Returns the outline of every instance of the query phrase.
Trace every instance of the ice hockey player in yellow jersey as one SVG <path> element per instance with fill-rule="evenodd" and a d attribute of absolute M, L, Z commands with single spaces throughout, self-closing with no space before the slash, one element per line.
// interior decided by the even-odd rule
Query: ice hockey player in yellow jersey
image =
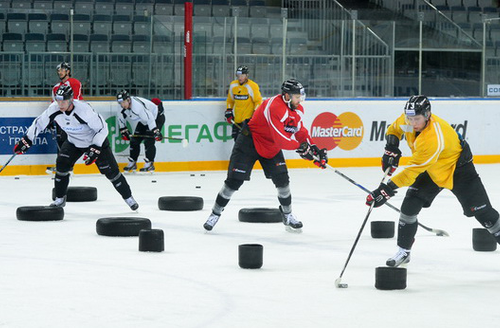
<path fill-rule="evenodd" d="M 248 78 L 249 70 L 247 66 L 242 65 L 237 68 L 236 73 L 237 79 L 232 81 L 229 87 L 227 101 L 227 105 L 225 113 L 225 118 L 228 123 L 233 125 L 232 128 L 232 136 L 235 141 L 240 131 L 242 121 L 243 122 L 251 118 L 255 110 L 263 101 L 258 84 Z M 234 123 L 238 124 L 237 127 Z"/>
<path fill-rule="evenodd" d="M 383 183 L 367 197 L 366 203 L 375 207 L 381 206 L 391 197 L 395 195 L 397 188 L 409 186 L 403 201 L 399 220 L 397 244 L 399 248 L 396 254 L 387 260 L 386 265 L 394 267 L 410 262 L 410 251 L 415 239 L 415 235 L 418 227 L 417 217 L 422 208 L 428 208 L 442 189 L 447 188 L 456 196 L 462 207 L 464 215 L 468 217 L 475 217 L 477 221 L 493 235 L 500 245 L 500 225 L 499 214 L 491 205 L 485 189 L 473 163 L 473 157 L 468 143 L 446 121 L 431 113 L 431 104 L 426 96 L 419 95 L 411 97 L 405 105 L 404 112 L 388 129 L 386 137 L 387 142 L 382 160 L 382 170 L 389 170 L 389 176 L 397 169 L 401 152 L 398 145 L 404 135 L 412 153 L 408 166 L 389 180 L 387 184 Z"/>

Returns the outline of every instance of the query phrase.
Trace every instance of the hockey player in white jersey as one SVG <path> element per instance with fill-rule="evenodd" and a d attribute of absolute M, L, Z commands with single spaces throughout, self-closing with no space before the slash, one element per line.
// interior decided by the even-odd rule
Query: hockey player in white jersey
<path fill-rule="evenodd" d="M 109 146 L 107 125 L 104 119 L 86 102 L 73 99 L 73 91 L 70 86 L 62 85 L 56 92 L 54 102 L 39 116 L 35 119 L 25 135 L 18 142 L 13 149 L 16 154 L 24 154 L 32 145 L 33 141 L 50 123 L 55 121 L 68 136 L 67 140 L 63 143 L 56 159 L 55 190 L 55 200 L 50 206 L 64 207 L 66 203 L 66 196 L 71 171 L 76 161 L 83 155 L 83 159 L 86 165 L 96 164 L 100 172 L 106 176 L 132 210 L 136 210 L 139 206 L 132 196 L 131 190 L 125 178 L 120 172 L 116 161 Z"/>
<path fill-rule="evenodd" d="M 137 160 L 139 156 L 141 142 L 144 141 L 145 149 L 145 166 L 139 170 L 142 172 L 151 172 L 155 170 L 154 163 L 156 152 L 155 141 L 161 141 L 163 138 L 161 130 L 165 122 L 164 108 L 159 98 L 153 98 L 151 101 L 145 98 L 134 96 L 132 98 L 126 90 L 122 90 L 117 95 L 117 102 L 121 105 L 121 110 L 118 116 L 120 131 L 123 140 L 130 140 L 130 152 L 129 163 L 124 169 L 125 172 L 134 172 L 137 168 Z M 126 125 L 127 121 L 137 122 L 134 133 L 132 136 Z"/>

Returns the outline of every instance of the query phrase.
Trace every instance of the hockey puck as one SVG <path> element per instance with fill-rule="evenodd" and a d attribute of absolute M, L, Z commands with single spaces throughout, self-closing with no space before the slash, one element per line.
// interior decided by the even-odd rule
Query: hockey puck
<path fill-rule="evenodd" d="M 195 174 L 190 174 L 191 177 L 195 176 Z"/>
<path fill-rule="evenodd" d="M 263 246 L 260 244 L 241 244 L 238 248 L 238 254 L 239 264 L 240 268 L 247 269 L 258 269 L 262 267 L 263 263 Z"/>
<path fill-rule="evenodd" d="M 197 189 L 200 189 L 202 187 L 200 186 L 196 186 Z"/>
<path fill-rule="evenodd" d="M 487 229 L 481 228 L 473 228 L 472 239 L 473 249 L 476 251 L 482 251 L 480 252 L 489 251 L 495 251 L 497 248 L 497 243 L 495 238 Z"/>
<path fill-rule="evenodd" d="M 205 176 L 205 174 L 200 174 L 200 176 Z"/>
<path fill-rule="evenodd" d="M 381 290 L 399 290 L 407 288 L 407 272 L 406 268 L 392 267 L 377 267 L 376 270 L 375 284 L 375 288 Z"/>
<path fill-rule="evenodd" d="M 341 288 L 348 288 L 348 284 L 346 283 L 341 283 L 336 287 Z"/>
<path fill-rule="evenodd" d="M 20 178 L 19 177 L 15 177 L 14 179 L 19 180 Z"/>
<path fill-rule="evenodd" d="M 150 181 L 153 183 L 154 183 L 158 182 L 155 180 Z"/>

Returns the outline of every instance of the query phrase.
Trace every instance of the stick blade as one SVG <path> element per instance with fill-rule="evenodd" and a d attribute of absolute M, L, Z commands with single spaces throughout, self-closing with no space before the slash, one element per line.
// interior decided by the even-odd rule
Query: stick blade
<path fill-rule="evenodd" d="M 182 144 L 183 148 L 189 147 L 188 146 L 189 143 L 187 139 L 182 139 Z"/>
<path fill-rule="evenodd" d="M 347 283 L 343 283 L 342 284 L 341 279 L 340 277 L 335 280 L 335 287 L 338 288 L 348 288 L 348 284 Z"/>

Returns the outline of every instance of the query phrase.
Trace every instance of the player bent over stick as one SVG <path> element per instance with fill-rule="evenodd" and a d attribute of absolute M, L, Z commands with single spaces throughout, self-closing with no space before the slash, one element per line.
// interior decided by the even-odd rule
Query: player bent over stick
<path fill-rule="evenodd" d="M 391 267 L 397 267 L 410 261 L 410 253 L 418 226 L 417 216 L 423 207 L 429 207 L 434 199 L 443 188 L 449 189 L 457 198 L 462 206 L 464 213 L 467 217 L 473 217 L 493 235 L 500 244 L 500 225 L 499 214 L 491 205 L 484 187 L 474 167 L 472 155 L 468 144 L 447 122 L 431 113 L 431 104 L 426 96 L 418 95 L 410 98 L 406 104 L 404 112 L 388 129 L 386 138 L 387 142 L 382 160 L 382 170 L 390 169 L 390 175 L 394 172 L 398 166 L 400 156 L 399 141 L 404 135 L 412 152 L 409 166 L 389 180 L 387 184 L 382 184 L 367 197 L 367 206 L 375 202 L 375 207 L 381 206 L 391 197 L 395 195 L 396 189 L 406 186 L 410 186 L 402 204 L 399 221 L 397 245 L 399 249 L 395 256 L 387 260 L 386 264 Z"/>
<path fill-rule="evenodd" d="M 70 86 L 61 85 L 56 92 L 55 101 L 41 115 L 36 118 L 28 130 L 27 134 L 21 138 L 14 148 L 14 153 L 23 154 L 32 146 L 32 142 L 53 120 L 67 133 L 68 137 L 61 147 L 56 160 L 55 191 L 56 196 L 55 200 L 50 206 L 64 207 L 66 203 L 66 195 L 71 171 L 76 161 L 84 154 L 83 160 L 87 166 L 96 163 L 100 172 L 106 176 L 132 210 L 136 210 L 139 206 L 132 196 L 131 190 L 125 178 L 120 172 L 116 161 L 109 146 L 107 125 L 101 115 L 95 112 L 91 106 L 85 102 L 73 99 L 73 91 Z"/>
<path fill-rule="evenodd" d="M 288 229 L 299 230 L 303 227 L 302 222 L 298 221 L 292 212 L 291 199 L 291 193 L 289 185 L 289 176 L 282 150 L 296 150 L 304 159 L 312 160 L 316 157 L 315 164 L 322 168 L 326 168 L 327 158 L 326 149 L 320 149 L 311 143 L 311 138 L 308 131 L 304 126 L 302 120 L 305 111 L 300 103 L 305 100 L 305 93 L 302 84 L 293 78 L 284 82 L 281 87 L 282 95 L 277 95 L 263 102 L 258 108 L 249 122 L 244 124 L 241 132 L 237 138 L 231 154 L 227 177 L 222 188 L 218 194 L 210 215 L 203 228 L 208 231 L 212 230 L 235 191 L 239 189 L 245 180 L 249 181 L 253 165 L 258 159 L 263 168 L 266 178 L 271 179 L 277 188 L 279 201 L 284 223 Z"/>
<path fill-rule="evenodd" d="M 156 152 L 155 141 L 162 141 L 163 137 L 161 130 L 165 122 L 164 108 L 159 98 L 154 98 L 150 101 L 144 98 L 138 97 L 131 97 L 127 90 L 122 90 L 117 95 L 117 101 L 120 105 L 122 109 L 118 116 L 121 136 L 123 140 L 130 140 L 130 152 L 129 163 L 124 169 L 125 172 L 134 172 L 137 168 L 137 161 L 140 151 L 140 143 L 144 140 L 146 158 L 144 167 L 140 169 L 140 172 L 152 172 L 155 170 L 154 163 Z M 133 136 L 130 132 L 126 126 L 127 120 L 138 122 Z"/>

